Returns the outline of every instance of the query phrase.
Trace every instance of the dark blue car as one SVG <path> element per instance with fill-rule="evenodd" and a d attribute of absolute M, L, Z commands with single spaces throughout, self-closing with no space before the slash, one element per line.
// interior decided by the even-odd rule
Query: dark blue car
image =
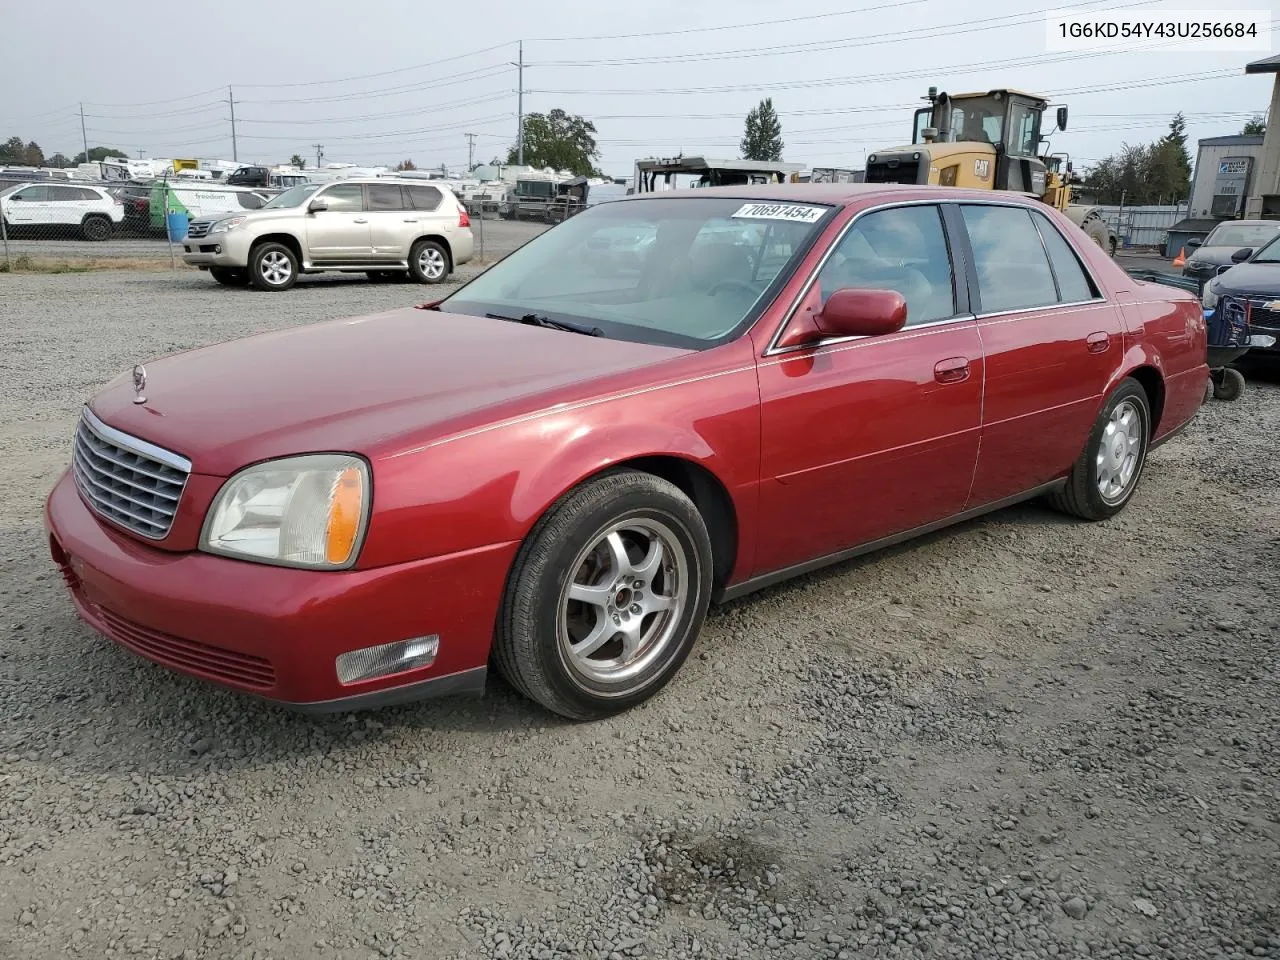
<path fill-rule="evenodd" d="M 1206 309 L 1216 309 L 1222 297 L 1229 297 L 1248 304 L 1250 326 L 1252 334 L 1273 337 L 1276 341 L 1270 346 L 1255 345 L 1250 351 L 1250 357 L 1280 359 L 1280 235 L 1253 252 L 1247 260 L 1225 269 L 1205 284 L 1202 301 Z"/>

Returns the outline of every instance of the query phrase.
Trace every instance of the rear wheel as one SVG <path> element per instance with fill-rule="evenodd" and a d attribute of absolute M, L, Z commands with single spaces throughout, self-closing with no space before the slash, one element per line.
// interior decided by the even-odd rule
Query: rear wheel
<path fill-rule="evenodd" d="M 704 620 L 712 587 L 712 550 L 706 526 L 696 506 L 675 485 L 646 473 L 622 469 L 591 480 L 563 496 L 537 524 L 516 557 L 505 594 L 493 652 L 498 668 L 516 688 L 551 711 L 573 719 L 597 719 L 620 713 L 652 697 L 671 680 L 689 653 Z"/>
<path fill-rule="evenodd" d="M 86 240 L 98 242 L 107 240 L 110 236 L 112 231 L 112 224 L 109 218 L 101 215 L 90 215 L 85 218 L 82 224 L 82 234 Z"/>
<path fill-rule="evenodd" d="M 1107 223 L 1099 218 L 1093 218 L 1086 221 L 1083 226 L 1090 239 L 1109 255 L 1115 253 Z"/>
<path fill-rule="evenodd" d="M 246 286 L 249 282 L 249 275 L 247 270 L 242 268 L 210 267 L 209 272 L 213 279 L 222 286 Z"/>
<path fill-rule="evenodd" d="M 258 290 L 275 292 L 289 289 L 296 283 L 298 271 L 298 259 L 289 248 L 282 244 L 274 242 L 262 243 L 253 249 L 249 258 L 250 263 L 249 270 L 251 283 Z"/>
<path fill-rule="evenodd" d="M 1150 407 L 1145 391 L 1137 381 L 1127 377 L 1109 396 L 1096 421 L 1081 456 L 1073 466 L 1065 487 L 1050 497 L 1050 502 L 1057 510 L 1091 521 L 1107 519 L 1119 513 L 1131 498 L 1140 478 L 1149 445 L 1151 429 Z"/>
<path fill-rule="evenodd" d="M 445 280 L 449 272 L 449 254 L 439 242 L 431 240 L 418 240 L 411 249 L 409 260 L 409 271 L 414 280 L 420 283 L 435 284 Z"/>

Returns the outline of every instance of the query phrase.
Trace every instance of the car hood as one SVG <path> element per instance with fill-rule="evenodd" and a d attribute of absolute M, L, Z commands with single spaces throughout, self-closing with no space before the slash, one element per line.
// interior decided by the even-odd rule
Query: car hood
<path fill-rule="evenodd" d="M 1232 255 L 1242 247 L 1236 246 L 1219 246 L 1205 247 L 1196 248 L 1194 253 L 1187 258 L 1187 266 L 1202 265 L 1218 266 L 1230 263 Z"/>
<path fill-rule="evenodd" d="M 1246 262 L 1232 267 L 1215 278 L 1214 289 L 1220 294 L 1233 294 L 1280 298 L 1280 263 L 1250 263 Z"/>
<path fill-rule="evenodd" d="M 135 403 L 133 376 L 122 373 L 90 401 L 93 412 L 107 424 L 191 459 L 193 472 L 222 477 L 258 460 L 315 451 L 351 451 L 376 459 L 415 444 L 542 407 L 602 379 L 689 354 L 690 350 L 600 338 L 485 318 L 408 308 L 248 337 L 146 363 L 145 403 Z"/>

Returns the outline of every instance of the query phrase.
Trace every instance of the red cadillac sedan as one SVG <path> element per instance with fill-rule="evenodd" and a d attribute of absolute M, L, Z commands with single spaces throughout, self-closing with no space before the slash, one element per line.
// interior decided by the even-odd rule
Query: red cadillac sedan
<path fill-rule="evenodd" d="M 1091 522 L 1115 516 L 1132 498 L 1150 449 L 1184 428 L 1204 400 L 1208 378 L 1203 310 L 1189 293 L 1132 280 L 1062 215 L 1030 198 L 951 189 L 852 184 L 713 188 L 639 196 L 597 205 L 544 233 L 438 303 L 251 337 L 167 357 L 117 378 L 84 406 L 70 466 L 46 501 L 49 545 L 82 618 L 115 642 L 166 667 L 302 709 L 349 710 L 483 688 L 490 663 L 525 695 L 566 718 L 597 719 L 644 702 L 672 679 L 692 648 L 710 604 L 1031 497 Z"/>

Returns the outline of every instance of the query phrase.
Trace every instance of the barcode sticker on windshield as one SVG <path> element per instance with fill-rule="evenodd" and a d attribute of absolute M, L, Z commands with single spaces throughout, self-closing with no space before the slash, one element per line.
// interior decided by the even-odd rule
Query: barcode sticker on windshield
<path fill-rule="evenodd" d="M 769 203 L 748 203 L 739 208 L 731 217 L 736 218 L 767 219 L 812 223 L 818 221 L 828 211 L 825 207 L 791 204 Z"/>

